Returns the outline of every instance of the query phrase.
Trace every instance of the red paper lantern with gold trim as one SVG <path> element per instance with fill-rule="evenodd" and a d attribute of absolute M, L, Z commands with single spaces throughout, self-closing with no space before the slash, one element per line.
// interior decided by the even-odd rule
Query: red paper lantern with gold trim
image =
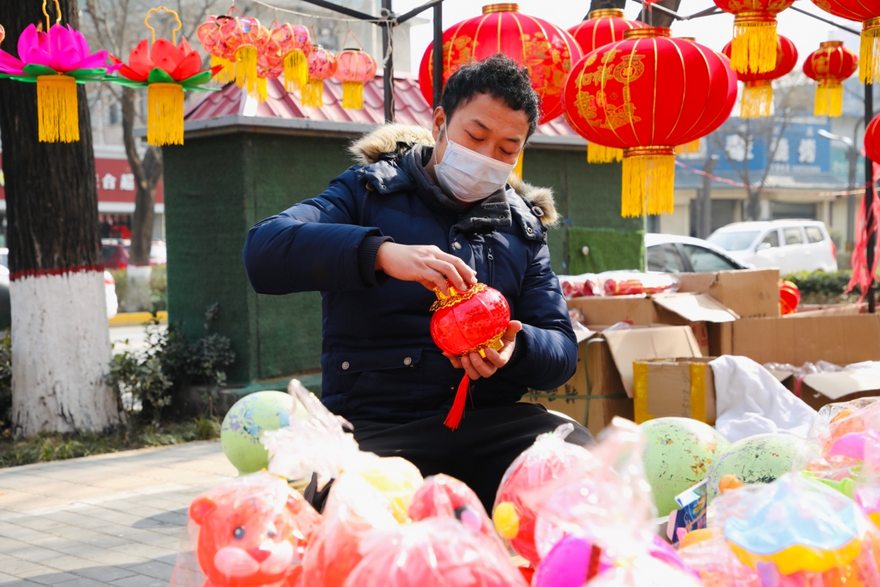
<path fill-rule="evenodd" d="M 872 83 L 880 78 L 880 39 L 880 0 L 811 0 L 814 4 L 824 11 L 848 20 L 862 22 L 859 62 L 859 78 L 864 83 Z"/>
<path fill-rule="evenodd" d="M 449 76 L 463 65 L 502 53 L 520 64 L 528 67 L 532 85 L 541 100 L 542 112 L 541 123 L 554 119 L 562 113 L 561 99 L 562 85 L 573 64 L 580 59 L 583 54 L 579 45 L 570 34 L 563 29 L 543 19 L 521 14 L 517 4 L 494 4 L 484 6 L 482 15 L 461 22 L 445 30 L 443 34 L 443 77 L 444 83 Z M 422 58 L 419 73 L 419 84 L 423 95 L 429 104 L 433 102 L 433 44 L 430 44 Z"/>
<path fill-rule="evenodd" d="M 795 0 L 714 0 L 715 4 L 724 11 L 735 15 L 732 48 L 731 63 L 734 70 L 741 73 L 747 72 L 760 73 L 769 72 L 775 70 L 777 53 L 775 49 L 777 42 L 776 15 L 793 4 Z"/>
<path fill-rule="evenodd" d="M 880 163 L 880 113 L 866 127 L 864 138 L 864 146 L 867 157 L 873 162 Z"/>
<path fill-rule="evenodd" d="M 839 117 L 842 113 L 843 90 L 842 81 L 850 77 L 858 67 L 858 57 L 851 51 L 845 48 L 841 41 L 829 41 L 820 43 L 820 48 L 809 55 L 803 65 L 803 70 L 806 76 L 818 82 L 815 98 L 814 115 L 823 116 Z"/>
<path fill-rule="evenodd" d="M 624 149 L 621 214 L 625 217 L 673 212 L 674 148 L 708 134 L 720 126 L 729 116 L 736 99 L 736 77 L 725 57 L 702 45 L 686 40 L 671 38 L 669 28 L 642 28 L 626 31 L 624 40 L 606 45 L 588 54 L 575 65 L 564 86 L 563 102 L 566 119 L 582 137 L 606 146 Z"/>
<path fill-rule="evenodd" d="M 349 109 L 358 109 L 363 108 L 363 90 L 364 84 L 374 78 L 376 73 L 378 64 L 372 56 L 359 49 L 345 49 L 336 55 L 337 65 L 334 77 L 343 82 L 343 96 L 342 107 Z"/>
<path fill-rule="evenodd" d="M 431 309 L 433 313 L 430 324 L 431 337 L 440 349 L 455 356 L 467 355 L 475 352 L 485 357 L 485 349 L 501 350 L 503 344 L 501 338 L 508 328 L 511 317 L 510 306 L 502 293 L 479 282 L 466 291 L 460 293 L 450 286 L 450 295 L 444 295 L 437 290 L 438 301 L 434 303 Z M 453 429 L 457 428 L 462 417 L 470 381 L 466 373 L 460 383 L 454 399 L 453 405 L 444 424 Z"/>
<path fill-rule="evenodd" d="M 633 29 L 646 27 L 644 23 L 625 19 L 623 9 L 598 9 L 590 12 L 585 20 L 567 30 L 576 40 L 585 54 L 609 43 L 623 40 L 624 32 Z M 594 142 L 589 142 L 587 153 L 587 160 L 591 163 L 603 163 L 622 160 L 622 149 L 609 148 Z"/>
<path fill-rule="evenodd" d="M 743 82 L 744 86 L 740 109 L 740 118 L 757 118 L 770 116 L 773 95 L 772 81 L 780 78 L 791 72 L 796 64 L 798 57 L 797 49 L 792 41 L 785 36 L 777 35 L 777 52 L 776 67 L 772 71 L 760 73 L 748 72 L 737 72 L 738 79 Z M 729 43 L 721 51 L 729 57 L 733 45 Z"/>

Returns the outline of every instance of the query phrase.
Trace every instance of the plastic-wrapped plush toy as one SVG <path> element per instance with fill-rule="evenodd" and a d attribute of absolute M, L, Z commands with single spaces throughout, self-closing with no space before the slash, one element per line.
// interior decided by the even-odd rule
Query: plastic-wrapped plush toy
<path fill-rule="evenodd" d="M 837 439 L 848 433 L 859 433 L 872 428 L 880 430 L 880 398 L 872 397 L 858 399 L 847 402 L 829 404 L 820 408 L 808 435 L 808 439 L 819 442 L 823 455 L 827 452 Z"/>
<path fill-rule="evenodd" d="M 720 529 L 714 528 L 693 531 L 680 542 L 678 553 L 684 564 L 698 572 L 705 587 L 762 587 L 761 578 L 755 570 L 743 564 L 728 547 Z"/>
<path fill-rule="evenodd" d="M 769 485 L 745 487 L 724 495 L 717 502 L 717 520 L 728 546 L 741 562 L 757 571 L 764 585 L 777 585 L 781 587 L 808 587 L 867 586 L 880 585 L 880 576 L 874 554 L 877 543 L 877 532 L 864 513 L 852 500 L 826 485 L 799 475 L 787 474 Z"/>
<path fill-rule="evenodd" d="M 702 587 L 703 583 L 689 571 L 678 568 L 672 567 L 652 557 L 641 557 L 625 565 L 615 567 L 598 575 L 587 583 L 585 587 Z"/>
<path fill-rule="evenodd" d="M 502 553 L 507 552 L 491 521 L 477 495 L 463 482 L 449 475 L 439 474 L 425 479 L 423 484 L 416 491 L 409 506 L 409 518 L 415 522 L 433 518 L 456 519 L 465 527 L 486 539 L 490 546 Z"/>
<path fill-rule="evenodd" d="M 645 440 L 643 430 L 631 422 L 616 417 L 611 426 L 604 431 L 597 446 L 592 449 L 594 469 L 588 474 L 569 479 L 564 483 L 535 490 L 526 495 L 526 503 L 537 511 L 535 538 L 538 553 L 542 558 L 535 575 L 534 587 L 580 587 L 586 583 L 640 585 L 641 568 L 660 568 L 656 575 L 671 581 L 644 585 L 699 585 L 697 574 L 685 566 L 671 547 L 656 536 L 651 523 L 656 516 L 650 485 L 646 482 L 642 459 Z"/>
<path fill-rule="evenodd" d="M 486 547 L 485 539 L 456 520 L 445 518 L 430 518 L 385 532 L 377 531 L 368 535 L 363 544 L 364 556 L 350 574 L 344 587 L 380 586 L 385 587 L 527 587 L 527 583 L 506 553 Z M 304 580 L 304 584 L 313 585 Z"/>
<path fill-rule="evenodd" d="M 535 566 L 540 562 L 534 537 L 536 513 L 534 509 L 525 504 L 523 498 L 525 494 L 537 488 L 571 478 L 583 478 L 595 466 L 589 450 L 564 441 L 574 428 L 571 424 L 563 424 L 552 433 L 540 435 L 532 446 L 524 451 L 508 468 L 503 477 L 495 501 L 492 517 L 499 534 L 508 541 L 513 549 Z"/>
<path fill-rule="evenodd" d="M 191 543 L 196 551 L 198 570 L 189 558 L 192 553 L 182 554 L 175 569 L 172 585 L 194 587 L 201 584 L 204 576 L 204 587 L 252 587 L 269 585 L 294 586 L 301 572 L 301 562 L 307 542 L 321 521 L 320 515 L 308 504 L 300 494 L 290 488 L 284 479 L 265 472 L 259 472 L 240 477 L 196 497 L 189 507 L 189 530 Z"/>

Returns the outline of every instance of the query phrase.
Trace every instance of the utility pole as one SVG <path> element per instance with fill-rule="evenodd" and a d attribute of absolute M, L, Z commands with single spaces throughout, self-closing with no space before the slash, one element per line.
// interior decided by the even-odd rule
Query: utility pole
<path fill-rule="evenodd" d="M 873 216 L 875 194 L 873 176 L 873 163 L 866 154 L 865 161 L 865 193 L 866 225 L 869 231 L 866 255 L 867 265 L 867 270 L 871 272 L 867 295 L 869 313 L 875 313 L 875 292 L 874 285 L 875 277 L 873 270 L 877 240 L 877 230 L 875 224 L 876 220 Z M 873 86 L 869 83 L 865 83 L 864 112 L 866 129 L 873 117 Z"/>
<path fill-rule="evenodd" d="M 704 174 L 702 177 L 702 186 L 698 193 L 698 210 L 697 237 L 703 239 L 707 238 L 712 233 L 711 210 L 711 175 L 720 159 L 718 155 L 712 155 L 704 164 L 702 168 Z"/>

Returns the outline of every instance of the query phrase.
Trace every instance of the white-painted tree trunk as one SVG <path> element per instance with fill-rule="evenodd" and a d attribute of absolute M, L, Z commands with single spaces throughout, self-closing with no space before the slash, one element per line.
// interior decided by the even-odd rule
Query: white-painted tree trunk
<path fill-rule="evenodd" d="M 16 435 L 30 436 L 43 431 L 56 432 L 100 431 L 120 422 L 115 394 L 103 381 L 111 356 L 102 271 L 91 270 L 59 275 L 40 275 L 16 279 L 10 282 L 12 365 L 13 422 Z"/>
<path fill-rule="evenodd" d="M 125 312 L 133 312 L 152 311 L 152 303 L 150 293 L 151 265 L 133 265 L 129 264 L 126 271 L 127 286 L 125 292 L 125 298 L 122 305 Z"/>

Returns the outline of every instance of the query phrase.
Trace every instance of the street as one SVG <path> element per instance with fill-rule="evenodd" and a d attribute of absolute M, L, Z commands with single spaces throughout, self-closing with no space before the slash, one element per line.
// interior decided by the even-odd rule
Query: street
<path fill-rule="evenodd" d="M 139 325 L 135 326 L 122 326 L 110 328 L 110 339 L 113 346 L 113 354 L 120 354 L 125 351 L 138 352 L 146 350 L 148 346 L 146 339 L 147 333 L 144 326 Z M 167 325 L 163 324 L 157 327 L 163 332 L 167 329 Z"/>

